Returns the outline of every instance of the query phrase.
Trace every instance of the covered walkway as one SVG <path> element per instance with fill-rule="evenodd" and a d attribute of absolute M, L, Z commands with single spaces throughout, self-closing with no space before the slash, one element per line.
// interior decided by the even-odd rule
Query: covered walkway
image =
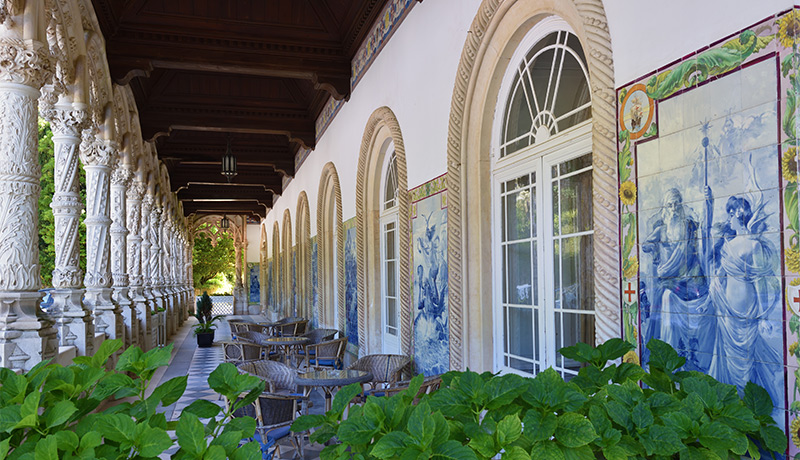
<path fill-rule="evenodd" d="M 196 400 L 205 399 L 218 404 L 222 404 L 217 393 L 210 389 L 207 381 L 209 375 L 223 360 L 223 352 L 218 342 L 231 339 L 231 333 L 227 321 L 220 322 L 215 334 L 215 346 L 208 348 L 198 348 L 191 328 L 197 321 L 191 317 L 177 332 L 173 338 L 174 345 L 172 358 L 169 366 L 162 368 L 155 374 L 151 386 L 153 388 L 175 377 L 188 375 L 188 381 L 186 390 L 181 398 L 173 405 L 163 408 L 167 420 L 178 420 L 183 409 Z M 324 398 L 319 389 L 311 392 L 312 403 L 308 413 L 322 413 L 324 406 Z M 311 446 L 305 445 L 303 458 L 310 459 L 319 458 L 319 453 L 323 447 L 318 445 Z M 284 439 L 281 443 L 281 458 L 295 458 L 295 450 L 288 441 Z M 178 449 L 177 445 L 161 457 L 166 459 Z M 255 321 L 264 319 L 257 316 L 246 317 Z"/>

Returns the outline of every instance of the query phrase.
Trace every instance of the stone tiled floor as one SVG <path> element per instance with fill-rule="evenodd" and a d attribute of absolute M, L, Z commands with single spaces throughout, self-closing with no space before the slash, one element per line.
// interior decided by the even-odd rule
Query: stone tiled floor
<path fill-rule="evenodd" d="M 209 375 L 223 360 L 223 352 L 221 347 L 217 345 L 209 348 L 198 348 L 191 329 L 196 320 L 190 318 L 173 337 L 174 348 L 173 357 L 168 367 L 157 373 L 150 388 L 154 388 L 159 384 L 180 375 L 188 375 L 187 389 L 181 399 L 174 404 L 163 409 L 168 420 L 177 420 L 183 409 L 197 399 L 205 399 L 220 405 L 224 404 L 217 393 L 210 389 L 207 380 Z M 309 410 L 310 413 L 322 413 L 324 406 L 324 399 L 320 391 L 314 391 L 311 396 L 312 406 Z M 288 440 L 283 440 L 281 444 L 280 459 L 300 458 Z M 304 459 L 318 459 L 322 446 L 304 444 Z M 231 336 L 227 322 L 223 321 L 216 331 L 215 341 L 229 340 Z M 174 448 L 161 457 L 165 459 L 169 458 L 178 448 Z M 263 320 L 263 318 L 250 317 L 254 320 Z"/>

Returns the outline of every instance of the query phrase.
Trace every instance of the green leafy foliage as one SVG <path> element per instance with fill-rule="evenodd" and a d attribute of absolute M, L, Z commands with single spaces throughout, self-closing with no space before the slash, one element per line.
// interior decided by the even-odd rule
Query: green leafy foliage
<path fill-rule="evenodd" d="M 297 432 L 312 430 L 311 442 L 339 441 L 322 450 L 321 459 L 403 459 L 407 458 L 484 459 L 556 459 L 701 458 L 737 458 L 746 454 L 759 459 L 763 452 L 785 452 L 788 439 L 771 418 L 772 402 L 764 389 L 752 383 L 747 384 L 742 399 L 733 386 L 721 383 L 703 373 L 679 371 L 685 361 L 668 344 L 653 339 L 647 346 L 651 350 L 649 371 L 630 363 L 615 364 L 633 346 L 620 339 L 612 339 L 597 347 L 581 344 L 559 350 L 563 356 L 585 364 L 568 383 L 554 369 L 547 369 L 532 379 L 512 374 L 498 375 L 469 372 L 449 372 L 442 377 L 442 386 L 436 392 L 416 398 L 423 376 L 414 377 L 407 389 L 390 398 L 370 396 L 363 406 L 352 406 L 346 419 L 342 417 L 348 404 L 361 390 L 357 384 L 342 389 L 335 397 L 331 411 L 323 415 L 301 416 L 291 428 Z"/>
<path fill-rule="evenodd" d="M 212 290 L 211 280 L 215 278 L 219 273 L 223 273 L 229 281 L 234 278 L 234 249 L 233 240 L 230 235 L 212 225 L 206 223 L 198 227 L 199 232 L 195 238 L 193 250 L 193 264 L 194 288 L 199 289 Z M 214 240 L 209 235 L 214 236 Z"/>
<path fill-rule="evenodd" d="M 104 341 L 94 356 L 77 357 L 72 365 L 64 367 L 46 362 L 41 363 L 24 375 L 18 375 L 6 368 L 0 368 L 0 459 L 18 460 L 31 459 L 154 459 L 176 444 L 167 430 L 174 430 L 180 448 L 173 458 L 184 459 L 218 459 L 259 458 L 260 446 L 254 441 L 241 446 L 242 440 L 253 437 L 256 424 L 251 417 L 233 418 L 234 410 L 253 401 L 264 388 L 264 381 L 252 376 L 240 375 L 232 364 L 221 364 L 208 380 L 211 388 L 223 395 L 228 403 L 223 408 L 208 401 L 197 401 L 184 409 L 178 422 L 167 422 L 165 416 L 156 409 L 174 404 L 184 393 L 187 383 L 187 376 L 175 377 L 148 392 L 149 384 L 157 369 L 169 363 L 172 346 L 145 352 L 134 346 L 120 354 L 115 370 L 107 371 L 108 359 L 122 347 L 119 340 Z"/>

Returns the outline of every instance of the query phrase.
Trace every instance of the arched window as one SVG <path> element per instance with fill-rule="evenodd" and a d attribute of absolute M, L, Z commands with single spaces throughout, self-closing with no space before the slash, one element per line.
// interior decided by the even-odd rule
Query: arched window
<path fill-rule="evenodd" d="M 382 186 L 381 215 L 380 219 L 381 229 L 380 256 L 381 262 L 381 292 L 382 326 L 384 335 L 383 346 L 384 353 L 400 353 L 398 282 L 398 226 L 399 210 L 397 197 L 398 191 L 396 157 L 394 149 L 394 143 L 390 141 L 384 148 L 385 163 L 383 169 Z"/>
<path fill-rule="evenodd" d="M 562 356 L 557 350 L 580 341 L 594 344 L 595 330 L 593 267 L 591 100 L 587 67 L 580 42 L 563 20 L 553 17 L 542 21 L 524 37 L 513 57 L 502 84 L 496 113 L 501 114 L 495 122 L 495 156 L 493 168 L 494 273 L 495 355 L 498 369 L 532 375 L 552 366 L 568 379 L 577 373 L 580 364 Z"/>
<path fill-rule="evenodd" d="M 342 220 L 341 191 L 337 172 L 333 163 L 327 163 L 324 168 L 320 182 L 318 204 L 318 226 L 319 260 L 318 264 L 320 323 L 324 326 L 344 331 L 344 322 L 339 319 L 340 304 L 339 295 L 344 293 L 340 285 L 345 278 L 338 272 L 344 268 L 341 260 L 343 235 L 342 230 Z"/>

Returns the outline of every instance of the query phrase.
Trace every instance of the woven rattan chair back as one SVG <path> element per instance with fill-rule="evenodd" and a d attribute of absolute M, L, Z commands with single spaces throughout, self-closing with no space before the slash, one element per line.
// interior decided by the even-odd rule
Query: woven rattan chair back
<path fill-rule="evenodd" d="M 410 368 L 412 361 L 410 357 L 404 355 L 382 354 L 375 354 L 362 357 L 352 364 L 348 369 L 367 371 L 373 375 L 373 384 L 384 384 L 381 386 L 390 386 L 403 379 L 412 375 Z"/>
<path fill-rule="evenodd" d="M 245 331 L 237 334 L 237 339 L 250 342 L 257 343 L 263 343 L 264 339 L 270 337 L 260 332 Z"/>
<path fill-rule="evenodd" d="M 332 340 L 339 331 L 335 329 L 322 329 L 318 328 L 302 334 L 303 337 L 307 337 L 309 340 L 308 344 L 316 344 L 327 341 Z"/>
<path fill-rule="evenodd" d="M 276 328 L 279 334 L 280 335 L 286 337 L 293 336 L 297 336 L 301 335 L 305 333 L 308 320 L 303 319 L 298 321 L 293 322 L 280 325 Z"/>
<path fill-rule="evenodd" d="M 286 390 L 292 392 L 296 391 L 297 386 L 295 382 L 296 370 L 285 364 L 275 361 L 263 360 L 241 363 L 238 367 L 240 370 L 262 378 L 268 381 L 271 387 L 269 391 L 274 393 Z"/>
<path fill-rule="evenodd" d="M 318 369 L 341 369 L 346 348 L 347 340 L 346 336 L 341 338 L 306 346 L 306 349 L 309 354 L 308 357 L 309 366 Z"/>

